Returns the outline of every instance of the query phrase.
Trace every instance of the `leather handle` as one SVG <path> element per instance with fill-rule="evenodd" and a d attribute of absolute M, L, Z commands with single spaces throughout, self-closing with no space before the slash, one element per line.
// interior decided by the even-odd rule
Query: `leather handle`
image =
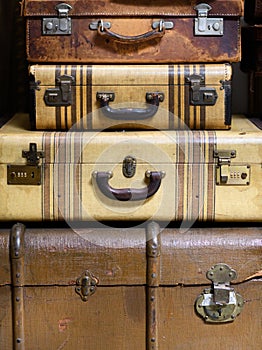
<path fill-rule="evenodd" d="M 146 93 L 146 100 L 149 105 L 145 108 L 123 108 L 115 109 L 109 106 L 109 102 L 114 100 L 114 93 L 97 92 L 96 98 L 100 103 L 100 107 L 103 114 L 108 118 L 116 120 L 140 120 L 147 119 L 152 117 L 157 113 L 160 101 L 161 103 L 164 99 L 164 93 L 158 92 Z"/>
<path fill-rule="evenodd" d="M 160 171 L 161 172 L 153 171 L 147 171 L 145 175 L 149 178 L 149 183 L 146 187 L 137 189 L 138 188 L 122 188 L 120 189 L 111 187 L 109 184 L 109 179 L 113 176 L 111 172 L 100 172 L 94 171 L 92 177 L 101 192 L 106 196 L 111 199 L 121 201 L 135 201 L 144 200 L 154 195 L 158 190 L 161 184 L 161 181 L 165 174 L 164 172 Z"/>
<path fill-rule="evenodd" d="M 158 28 L 152 30 L 142 34 L 133 36 L 129 36 L 123 35 L 113 32 L 104 26 L 102 21 L 101 20 L 98 26 L 98 31 L 99 35 L 107 37 L 108 39 L 112 39 L 117 42 L 119 42 L 123 44 L 134 44 L 141 43 L 158 38 L 162 38 L 164 36 L 165 32 L 165 26 L 161 23 Z"/>

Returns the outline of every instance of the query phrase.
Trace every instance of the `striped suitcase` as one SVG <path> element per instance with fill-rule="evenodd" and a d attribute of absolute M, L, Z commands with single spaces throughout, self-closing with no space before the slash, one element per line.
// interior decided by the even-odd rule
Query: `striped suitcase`
<path fill-rule="evenodd" d="M 169 221 L 261 221 L 262 198 L 261 194 L 262 172 L 262 131 L 244 116 L 236 116 L 231 130 L 217 131 L 169 131 L 59 132 L 30 131 L 29 119 L 27 115 L 18 115 L 0 129 L 0 220 L 49 221 L 65 221 L 78 223 L 82 221 L 144 221 L 150 219 Z"/>
<path fill-rule="evenodd" d="M 121 128 L 128 129 L 229 129 L 231 124 L 231 86 L 232 68 L 230 64 L 156 65 L 34 65 L 30 66 L 31 86 L 31 119 L 33 128 L 45 130 L 71 130 L 85 129 L 90 130 L 117 129 Z"/>

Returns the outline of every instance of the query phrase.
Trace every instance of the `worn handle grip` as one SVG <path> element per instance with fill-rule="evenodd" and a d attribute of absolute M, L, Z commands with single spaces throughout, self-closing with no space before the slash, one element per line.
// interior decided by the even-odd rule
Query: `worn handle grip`
<path fill-rule="evenodd" d="M 108 118 L 116 120 L 140 120 L 147 119 L 153 117 L 157 113 L 160 101 L 161 103 L 164 99 L 164 94 L 159 92 L 146 93 L 146 100 L 149 105 L 145 108 L 120 108 L 116 109 L 109 106 L 109 102 L 114 99 L 114 93 L 98 92 L 97 93 L 96 97 L 99 102 L 102 113 Z"/>
<path fill-rule="evenodd" d="M 161 184 L 161 181 L 164 176 L 164 172 L 160 171 L 161 172 L 153 171 L 147 171 L 146 176 L 150 180 L 148 185 L 143 188 L 138 189 L 136 188 L 122 188 L 120 189 L 111 187 L 109 184 L 109 180 L 112 176 L 112 172 L 98 172 L 94 171 L 92 175 L 93 179 L 96 183 L 99 189 L 103 194 L 109 198 L 114 200 L 125 201 L 135 201 L 144 200 L 154 195 L 158 190 Z"/>
<path fill-rule="evenodd" d="M 114 41 L 119 42 L 123 44 L 134 44 L 141 43 L 158 38 L 162 38 L 164 36 L 165 32 L 165 28 L 163 26 L 162 30 L 159 30 L 159 28 L 155 29 L 152 30 L 142 34 L 133 36 L 129 36 L 123 35 L 113 32 L 107 28 L 101 25 L 98 26 L 98 31 L 99 35 L 107 37 L 109 39 L 113 39 Z"/>

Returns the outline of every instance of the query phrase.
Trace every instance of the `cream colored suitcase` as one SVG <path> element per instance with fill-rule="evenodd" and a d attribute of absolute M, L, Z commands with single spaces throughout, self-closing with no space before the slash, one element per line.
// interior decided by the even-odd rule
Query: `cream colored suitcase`
<path fill-rule="evenodd" d="M 69 222 L 110 220 L 115 221 L 144 221 L 150 219 L 169 221 L 261 221 L 262 198 L 261 194 L 262 174 L 262 131 L 243 116 L 236 116 L 230 131 L 174 131 L 54 132 L 30 131 L 29 119 L 27 115 L 17 115 L 0 129 L 0 220 L 23 220 L 50 221 L 65 220 Z"/>
<path fill-rule="evenodd" d="M 30 107 L 32 127 L 38 129 L 67 130 L 71 128 L 76 129 L 90 129 L 102 130 L 107 128 L 144 129 L 229 129 L 231 124 L 231 84 L 232 68 L 230 64 L 202 64 L 188 65 L 182 64 L 180 65 L 50 65 L 34 65 L 30 67 L 31 85 L 31 103 Z"/>

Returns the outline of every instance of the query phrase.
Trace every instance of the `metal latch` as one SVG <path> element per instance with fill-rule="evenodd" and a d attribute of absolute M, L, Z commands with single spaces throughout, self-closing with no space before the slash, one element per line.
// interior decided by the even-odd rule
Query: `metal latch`
<path fill-rule="evenodd" d="M 230 282 L 238 277 L 235 270 L 234 270 L 226 264 L 222 263 L 214 265 L 211 269 L 207 271 L 206 276 L 208 279 L 212 281 L 212 287 L 204 290 L 202 294 L 197 297 L 195 304 L 196 311 L 206 322 L 215 323 L 219 323 L 232 322 L 240 313 L 244 305 L 244 301 L 241 295 L 235 292 L 233 288 L 230 286 Z"/>
<path fill-rule="evenodd" d="M 87 301 L 90 296 L 94 294 L 97 288 L 97 284 L 99 283 L 99 279 L 93 275 L 90 271 L 86 270 L 76 281 L 76 286 L 75 290 L 78 295 L 80 295 L 80 296 L 83 301 Z"/>
<path fill-rule="evenodd" d="M 231 164 L 231 159 L 236 157 L 236 150 L 214 150 L 214 158 L 218 158 L 218 162 L 216 168 L 216 185 L 249 185 L 250 181 L 250 165 L 243 165 Z"/>
<path fill-rule="evenodd" d="M 42 34 L 45 35 L 70 35 L 72 31 L 72 25 L 71 18 L 67 16 L 69 12 L 72 8 L 73 7 L 68 4 L 64 3 L 59 3 L 55 8 L 58 13 L 58 17 L 47 18 L 43 18 L 42 25 Z"/>
<path fill-rule="evenodd" d="M 58 85 L 54 88 L 48 88 L 45 92 L 44 96 L 44 100 L 47 106 L 54 106 L 58 107 L 63 106 L 70 106 L 72 103 L 72 86 L 75 82 L 75 78 L 69 75 L 62 75 L 56 79 L 56 85 Z"/>
<path fill-rule="evenodd" d="M 123 161 L 122 166 L 122 171 L 124 176 L 128 178 L 130 178 L 134 176 L 136 171 L 136 158 L 135 158 L 132 156 L 126 156 Z"/>
<path fill-rule="evenodd" d="M 194 34 L 197 36 L 221 36 L 224 34 L 223 23 L 223 18 L 210 18 L 208 17 L 208 13 L 212 8 L 211 6 L 205 3 L 201 3 L 194 7 L 194 8 L 197 12 L 197 18 L 195 18 L 195 25 Z"/>
<path fill-rule="evenodd" d="M 37 151 L 37 147 L 36 143 L 30 143 L 29 151 L 22 151 L 22 157 L 27 159 L 27 165 L 7 165 L 7 185 L 41 185 L 41 167 L 39 164 L 40 158 L 44 158 L 44 151 Z"/>
<path fill-rule="evenodd" d="M 170 30 L 168 29 L 173 29 L 174 25 L 174 23 L 170 21 L 169 21 L 159 20 L 161 21 L 156 21 L 152 23 L 152 29 L 156 29 L 159 28 L 159 31 L 163 31 L 163 29 Z M 97 20 L 99 21 L 91 22 L 89 25 L 89 29 L 92 30 L 98 30 L 99 26 L 100 28 L 101 32 L 102 30 L 103 32 L 104 28 L 109 29 L 111 28 L 111 24 L 110 22 L 106 22 L 102 20 Z"/>
<path fill-rule="evenodd" d="M 208 106 L 215 105 L 216 102 L 218 97 L 217 93 L 215 88 L 205 86 L 204 77 L 200 75 L 194 74 L 190 75 L 185 78 L 186 83 L 190 83 L 190 104 L 192 105 L 199 106 L 203 105 L 204 106 Z"/>

